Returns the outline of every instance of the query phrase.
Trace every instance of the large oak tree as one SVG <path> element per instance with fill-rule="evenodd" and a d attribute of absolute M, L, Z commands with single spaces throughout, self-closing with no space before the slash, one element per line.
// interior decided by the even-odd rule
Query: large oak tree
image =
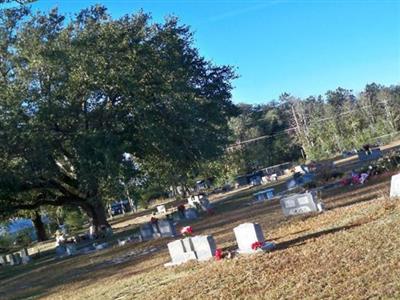
<path fill-rule="evenodd" d="M 149 170 L 162 176 L 174 174 L 185 176 L 201 162 L 221 154 L 228 141 L 228 119 L 237 112 L 230 100 L 231 80 L 236 76 L 229 66 L 217 66 L 204 59 L 193 45 L 193 37 L 188 27 L 180 25 L 175 18 L 167 18 L 164 23 L 153 23 L 148 15 L 143 12 L 113 20 L 102 6 L 96 6 L 82 11 L 69 21 L 56 10 L 32 15 L 25 9 L 5 9 L 1 11 L 0 38 L 0 210 L 4 214 L 20 209 L 34 209 L 42 205 L 68 205 L 79 206 L 87 212 L 96 227 L 107 224 L 104 208 L 104 198 L 112 196 L 121 179 L 131 172 L 131 176 L 136 176 L 138 165 L 142 174 Z"/>

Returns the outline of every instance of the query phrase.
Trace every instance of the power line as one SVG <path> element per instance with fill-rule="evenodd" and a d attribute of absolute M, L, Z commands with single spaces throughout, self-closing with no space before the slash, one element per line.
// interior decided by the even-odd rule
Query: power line
<path fill-rule="evenodd" d="M 280 135 L 286 134 L 286 133 L 294 130 L 298 130 L 299 126 L 295 126 L 278 132 L 274 134 L 260 136 L 260 137 L 249 139 L 244 141 L 240 141 L 227 147 L 227 149 L 233 149 L 233 148 L 242 146 L 242 145 L 250 143 L 264 139 L 271 138 Z M 355 111 L 373 106 L 374 105 L 366 105 L 346 112 L 341 113 L 332 117 L 322 118 L 317 120 L 313 120 L 313 122 L 317 122 L 317 123 L 328 120 L 337 118 L 337 116 L 346 115 L 355 112 Z M 379 101 L 376 103 L 385 103 L 385 101 Z"/>

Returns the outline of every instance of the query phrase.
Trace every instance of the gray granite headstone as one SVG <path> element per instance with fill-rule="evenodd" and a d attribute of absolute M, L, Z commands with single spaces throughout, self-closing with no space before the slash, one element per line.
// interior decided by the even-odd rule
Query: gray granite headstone
<path fill-rule="evenodd" d="M 196 219 L 198 218 L 198 214 L 196 209 L 192 208 L 189 208 L 185 210 L 185 218 L 190 220 L 191 219 Z"/>
<path fill-rule="evenodd" d="M 60 245 L 55 248 L 56 254 L 57 257 L 61 257 L 65 255 L 66 255 L 66 248 L 62 245 Z"/>
<path fill-rule="evenodd" d="M 158 223 L 159 231 L 162 237 L 172 237 L 176 236 L 176 229 L 172 221 L 170 220 L 159 220 Z"/>
<path fill-rule="evenodd" d="M 66 254 L 69 256 L 74 255 L 77 253 L 76 245 L 71 243 L 69 243 L 65 245 L 66 250 Z"/>
<path fill-rule="evenodd" d="M 180 211 L 175 211 L 177 212 L 172 213 L 172 217 L 173 221 L 178 221 L 182 220 L 182 217 L 180 213 L 178 212 Z"/>
<path fill-rule="evenodd" d="M 285 216 L 289 216 L 302 214 L 311 212 L 315 212 L 322 211 L 322 207 L 317 202 L 314 195 L 311 193 L 306 193 L 302 194 L 294 194 L 288 197 L 282 198 L 280 202 L 282 210 Z"/>
<path fill-rule="evenodd" d="M 213 237 L 209 235 L 210 236 L 196 236 L 192 238 L 191 239 L 198 261 L 202 261 L 210 259 L 215 255 L 216 249 L 216 245 Z"/>
<path fill-rule="evenodd" d="M 21 256 L 20 253 L 15 253 L 13 254 L 15 259 L 15 263 L 16 265 L 20 265 L 22 262 Z"/>
<path fill-rule="evenodd" d="M 108 248 L 108 246 L 109 246 L 107 242 L 103 242 L 105 243 L 98 244 L 94 246 L 96 250 L 102 250 L 106 248 Z"/>
<path fill-rule="evenodd" d="M 238 253 L 251 253 L 255 251 L 252 248 L 253 243 L 258 242 L 264 243 L 264 236 L 261 228 L 258 223 L 244 223 L 234 228 L 234 232 L 238 246 Z"/>
<path fill-rule="evenodd" d="M 147 224 L 143 224 L 140 228 L 140 233 L 142 237 L 143 240 L 153 239 L 153 234 L 154 232 L 152 224 L 146 223 Z"/>
<path fill-rule="evenodd" d="M 393 198 L 400 197 L 400 172 L 399 174 L 392 176 L 391 181 L 390 194 L 390 198 Z"/>

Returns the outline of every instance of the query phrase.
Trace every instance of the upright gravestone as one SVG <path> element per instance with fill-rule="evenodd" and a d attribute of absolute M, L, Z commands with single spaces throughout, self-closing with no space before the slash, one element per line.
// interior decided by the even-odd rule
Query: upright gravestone
<path fill-rule="evenodd" d="M 75 244 L 71 243 L 67 243 L 65 247 L 66 249 L 66 254 L 69 256 L 75 255 L 77 253 L 77 249 Z"/>
<path fill-rule="evenodd" d="M 310 193 L 306 193 L 302 194 L 294 194 L 288 197 L 280 199 L 280 202 L 282 210 L 285 216 L 289 216 L 302 214 L 312 212 L 318 212 L 322 211 L 322 205 L 316 201 L 314 194 Z"/>
<path fill-rule="evenodd" d="M 165 264 L 165 266 L 169 266 L 178 265 L 186 262 L 190 260 L 194 260 L 196 259 L 196 255 L 192 248 L 193 248 L 191 244 L 190 238 L 187 238 L 182 240 L 178 240 L 168 243 L 168 247 L 172 262 Z"/>
<path fill-rule="evenodd" d="M 58 245 L 58 247 L 57 245 L 55 249 L 56 253 L 56 256 L 60 258 L 64 256 L 65 254 L 66 256 L 66 247 L 63 245 Z"/>
<path fill-rule="evenodd" d="M 191 239 L 193 246 L 195 252 L 198 260 L 201 261 L 207 260 L 212 258 L 215 254 L 216 250 L 216 245 L 213 237 L 209 235 L 210 236 L 196 236 L 192 238 Z"/>
<path fill-rule="evenodd" d="M 197 209 L 191 208 L 189 208 L 185 210 L 185 218 L 190 220 L 192 219 L 196 219 L 198 218 L 198 214 L 196 210 Z"/>
<path fill-rule="evenodd" d="M 393 198 L 400 197 L 400 172 L 399 174 L 392 176 L 391 181 L 390 194 L 390 198 Z"/>
<path fill-rule="evenodd" d="M 158 207 L 157 205 L 157 210 L 158 214 L 164 214 L 166 213 L 166 209 L 165 205 L 159 205 Z"/>
<path fill-rule="evenodd" d="M 20 256 L 21 258 L 22 264 L 26 264 L 30 262 L 31 261 L 31 257 L 30 257 L 26 248 L 23 248 L 23 249 L 19 251 Z"/>
<path fill-rule="evenodd" d="M 148 240 L 153 238 L 153 234 L 154 232 L 152 224 L 148 223 L 144 224 L 140 227 L 140 233 L 142 237 L 143 240 Z"/>
<path fill-rule="evenodd" d="M 159 220 L 158 223 L 159 231 L 161 235 L 161 237 L 172 237 L 176 236 L 176 229 L 172 221 L 170 220 Z"/>
<path fill-rule="evenodd" d="M 0 265 L 2 266 L 6 265 L 7 262 L 5 256 L 1 255 L 0 256 Z"/>
<path fill-rule="evenodd" d="M 10 254 L 6 255 L 6 261 L 7 261 L 9 265 L 13 266 L 18 264 L 18 263 L 14 255 L 15 254 Z"/>
<path fill-rule="evenodd" d="M 238 246 L 238 253 L 253 253 L 254 249 L 252 248 L 253 244 L 258 242 L 260 243 L 264 243 L 264 236 L 261 228 L 258 223 L 244 223 L 234 228 L 234 232 L 235 236 Z"/>
<path fill-rule="evenodd" d="M 255 197 L 256 201 L 262 201 L 272 199 L 274 196 L 274 189 L 272 188 L 264 190 L 263 190 L 252 195 Z"/>
<path fill-rule="evenodd" d="M 15 253 L 13 254 L 15 259 L 14 262 L 15 260 L 15 265 L 19 265 L 23 262 L 22 261 L 20 253 Z"/>

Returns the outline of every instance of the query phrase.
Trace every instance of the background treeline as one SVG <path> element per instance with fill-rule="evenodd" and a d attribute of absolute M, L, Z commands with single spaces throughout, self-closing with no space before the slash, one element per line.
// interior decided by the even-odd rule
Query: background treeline
<path fill-rule="evenodd" d="M 324 159 L 348 151 L 359 149 L 365 144 L 384 144 L 396 139 L 400 126 L 400 85 L 386 86 L 373 83 L 366 85 L 364 90 L 358 94 L 343 88 L 338 88 L 332 91 L 327 91 L 325 95 L 313 96 L 303 99 L 285 93 L 280 96 L 278 101 L 273 101 L 267 104 L 258 105 L 238 104 L 240 112 L 239 116 L 231 118 L 230 123 L 232 145 L 226 153 L 223 161 L 224 167 L 214 168 L 226 173 L 219 178 L 227 179 L 242 174 L 250 173 L 261 168 L 289 161 Z"/>

